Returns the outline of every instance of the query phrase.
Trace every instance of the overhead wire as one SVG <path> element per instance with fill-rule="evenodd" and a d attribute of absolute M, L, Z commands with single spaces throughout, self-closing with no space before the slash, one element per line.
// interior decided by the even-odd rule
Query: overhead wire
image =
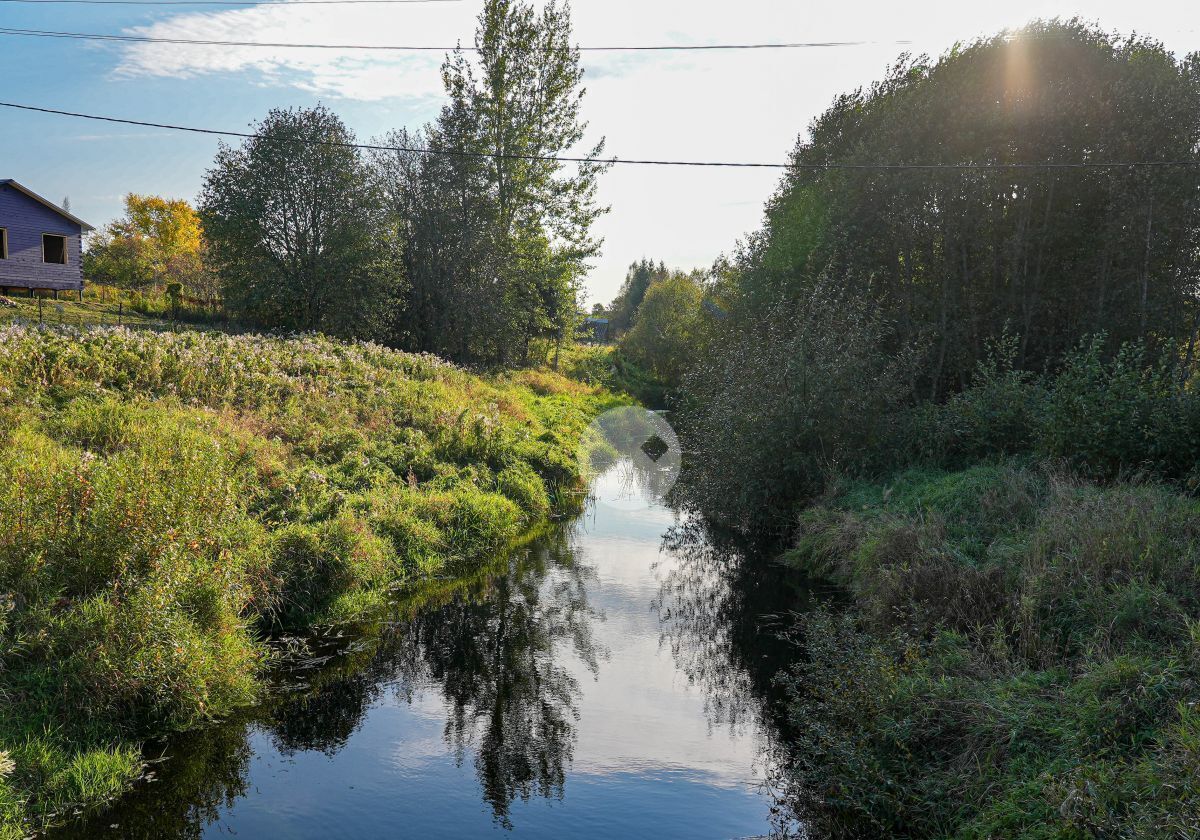
<path fill-rule="evenodd" d="M 462 3 L 466 0 L 0 0 L 0 4 L 53 5 L 63 4 L 84 5 L 159 6 L 218 6 L 323 5 L 351 5 L 364 4 L 368 5 L 441 4 Z"/>
<path fill-rule="evenodd" d="M 928 171 L 1047 170 L 1198 167 L 1200 160 L 1033 162 L 1003 162 L 995 161 L 951 163 L 889 163 L 885 162 L 816 164 L 763 162 L 609 158 L 549 155 L 502 154 L 438 148 L 409 147 L 336 141 L 310 140 L 302 138 L 279 138 L 280 142 L 353 148 L 371 151 L 390 151 L 429 155 L 574 163 L 707 168 L 735 168 L 822 171 Z M 0 101 L 0 107 L 103 122 L 209 135 L 249 139 L 259 136 L 254 133 L 173 124 L 77 112 L 38 106 Z"/>
<path fill-rule="evenodd" d="M 74 32 L 10 27 L 0 27 L 0 35 L 11 36 L 133 43 L 261 48 L 398 51 L 479 51 L 475 45 L 453 46 L 274 42 L 179 38 L 132 34 Z M 814 49 L 863 46 L 882 44 L 893 46 L 910 45 L 910 41 L 897 40 L 884 42 L 870 41 L 814 41 L 808 42 L 684 44 L 578 46 L 571 48 L 583 52 L 727 51 Z M 275 0 L 264 4 L 285 6 L 299 3 L 404 2 L 404 0 L 288 0 L 281 2 Z M 55 2 L 148 4 L 148 0 L 22 0 L 28 2 Z M 206 0 L 211 3 L 225 2 L 232 3 L 239 0 Z M 447 2 L 451 0 L 428 0 L 432 2 Z"/>

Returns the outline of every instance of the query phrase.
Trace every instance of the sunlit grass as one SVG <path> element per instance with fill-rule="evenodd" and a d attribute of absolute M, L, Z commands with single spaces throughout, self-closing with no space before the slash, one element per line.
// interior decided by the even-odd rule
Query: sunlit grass
<path fill-rule="evenodd" d="M 575 454 L 591 417 L 616 401 L 602 389 L 541 371 L 481 378 L 437 359 L 307 336 L 283 339 L 190 332 L 168 333 L 11 327 L 0 335 L 0 668 L 0 748 L 12 766 L 0 774 L 0 837 L 21 835 L 78 808 L 103 803 L 125 788 L 140 771 L 139 740 L 168 730 L 189 728 L 257 700 L 268 659 L 265 635 L 366 615 L 386 602 L 390 591 L 438 576 L 465 573 L 502 553 L 549 516 L 578 502 L 583 468 Z"/>

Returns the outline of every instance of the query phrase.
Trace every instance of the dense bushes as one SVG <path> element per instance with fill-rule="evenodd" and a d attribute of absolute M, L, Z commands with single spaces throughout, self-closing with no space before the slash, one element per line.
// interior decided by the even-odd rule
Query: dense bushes
<path fill-rule="evenodd" d="M 1196 163 L 1200 130 L 1198 56 L 1178 58 L 1147 38 L 1114 36 L 1077 21 L 1051 21 L 953 48 L 938 59 L 904 56 L 879 83 L 838 97 L 798 143 L 791 166 L 765 210 L 763 226 L 715 266 L 696 333 L 704 337 L 682 382 L 677 423 L 688 458 L 678 490 L 702 514 L 743 531 L 785 539 L 800 520 L 791 562 L 848 590 L 854 607 L 802 620 L 801 663 L 789 677 L 797 735 L 791 790 L 794 802 L 847 836 L 997 837 L 1194 836 L 1200 833 L 1200 731 L 1191 706 L 1200 676 L 1198 584 L 1200 415 L 1195 362 L 1197 240 L 1196 168 L 1079 166 L 1128 159 Z"/>
<path fill-rule="evenodd" d="M 918 458 L 967 460 L 1000 452 L 1032 452 L 1070 461 L 1077 469 L 1105 477 L 1146 473 L 1186 481 L 1194 459 L 1191 400 L 1180 400 L 1176 366 L 1156 361 L 1192 340 L 1198 320 L 1194 287 L 1200 219 L 1194 197 L 1197 172 L 1102 167 L 1047 170 L 1023 165 L 1035 162 L 1099 162 L 1124 157 L 1195 162 L 1200 136 L 1200 77 L 1196 57 L 1177 58 L 1149 39 L 1110 35 L 1078 21 L 1051 21 L 954 47 L 938 59 L 904 56 L 878 84 L 837 97 L 797 143 L 794 162 L 765 208 L 763 226 L 716 266 L 706 296 L 697 361 L 682 379 L 684 448 L 701 452 L 694 504 L 725 523 L 776 531 L 796 507 L 823 488 L 828 471 L 890 470 Z M 998 342 L 1007 348 L 1003 366 L 988 361 Z M 902 408 L 948 400 L 913 411 L 905 433 Z M 954 398 L 976 375 L 977 386 L 968 399 Z M 751 478 L 751 493 L 721 477 Z M 822 407 L 838 400 L 839 419 Z M 867 331 L 844 321 L 870 319 Z"/>
<path fill-rule="evenodd" d="M 435 359 L 308 337 L 287 340 L 195 334 L 151 335 L 118 330 L 79 332 L 10 328 L 0 344 L 0 656 L 0 744 L 15 766 L 0 779 L 0 837 L 20 836 L 63 806 L 110 797 L 140 771 L 136 750 L 128 746 L 144 736 L 218 717 L 255 699 L 266 654 L 264 633 L 355 615 L 383 601 L 389 588 L 456 566 L 469 567 L 502 550 L 557 507 L 567 505 L 581 476 L 575 450 L 591 416 L 610 400 L 601 391 L 539 372 L 536 392 L 520 376 L 485 381 Z"/>
<path fill-rule="evenodd" d="M 801 622 L 802 662 L 788 676 L 798 737 L 791 779 L 796 800 L 843 836 L 871 833 L 942 837 L 1192 836 L 1200 825 L 1200 723 L 1192 709 L 1200 675 L 1200 609 L 1195 570 L 1200 562 L 1200 506 L 1159 486 L 1102 488 L 1041 470 L 1003 464 L 955 473 L 907 472 L 884 484 L 850 483 L 826 503 L 803 514 L 791 563 L 841 582 L 853 595 L 854 609 L 837 615 L 820 611 Z"/>
<path fill-rule="evenodd" d="M 731 330 L 720 338 L 720 352 L 705 354 L 685 378 L 683 403 L 678 422 L 689 455 L 680 489 L 688 502 L 720 523 L 749 531 L 775 529 L 790 520 L 797 505 L 821 493 L 828 473 L 855 465 L 890 438 L 895 412 L 904 404 L 911 354 L 884 355 L 877 347 L 887 325 L 861 303 L 834 290 L 829 283 L 802 304 L 783 304 L 754 331 Z"/>
<path fill-rule="evenodd" d="M 1089 339 L 1067 357 L 1060 371 L 1039 377 L 1015 368 L 1015 342 L 1000 343 L 978 368 L 970 385 L 941 404 L 925 403 L 912 410 L 905 419 L 895 461 L 956 465 L 996 455 L 1020 453 L 1061 462 L 1082 475 L 1104 480 L 1133 477 L 1169 479 L 1193 490 L 1200 479 L 1200 396 L 1192 384 L 1195 373 L 1169 352 L 1152 358 L 1139 343 L 1124 345 L 1111 355 L 1105 353 L 1103 337 Z"/>

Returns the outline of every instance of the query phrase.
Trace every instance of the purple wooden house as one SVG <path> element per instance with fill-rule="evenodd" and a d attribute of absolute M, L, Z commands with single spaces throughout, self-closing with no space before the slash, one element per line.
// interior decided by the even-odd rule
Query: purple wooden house
<path fill-rule="evenodd" d="M 63 290 L 82 292 L 81 235 L 93 227 L 11 179 L 0 179 L 0 292 L 7 293 L 13 289 L 25 290 L 32 296 L 35 290 L 53 290 L 55 294 Z"/>

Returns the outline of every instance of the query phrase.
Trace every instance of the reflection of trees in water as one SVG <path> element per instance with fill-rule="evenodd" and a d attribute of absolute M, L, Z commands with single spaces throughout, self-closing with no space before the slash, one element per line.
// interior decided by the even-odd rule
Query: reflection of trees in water
<path fill-rule="evenodd" d="M 160 838 L 200 838 L 207 826 L 219 818 L 221 810 L 245 795 L 251 751 L 249 745 L 250 725 L 243 721 L 232 722 L 180 736 L 172 746 L 172 751 L 186 756 L 186 760 L 173 760 L 160 764 L 152 764 L 148 780 L 142 783 L 139 791 L 124 798 L 108 811 L 94 818 L 53 832 L 53 838 L 84 840 L 101 836 L 120 837 L 129 840 L 156 840 Z"/>
<path fill-rule="evenodd" d="M 425 604 L 413 614 L 384 628 L 367 662 L 359 655 L 344 667 L 327 670 L 315 679 L 311 690 L 276 712 L 272 735 L 280 752 L 317 749 L 332 753 L 342 748 L 380 694 L 389 688 L 404 700 L 412 700 L 427 686 L 437 686 L 449 706 L 444 738 L 460 763 L 472 749 L 482 793 L 498 821 L 507 826 L 509 808 L 516 797 L 561 796 L 573 748 L 578 683 L 556 660 L 556 645 L 567 640 L 592 671 L 598 666 L 590 628 L 593 612 L 587 604 L 586 583 L 590 570 L 574 566 L 564 535 L 556 532 L 496 575 L 485 577 L 436 605 Z"/>
<path fill-rule="evenodd" d="M 776 697 L 773 677 L 786 661 L 788 644 L 780 637 L 788 621 L 788 614 L 805 596 L 794 575 L 747 550 L 745 546 L 704 526 L 699 520 L 692 519 L 670 530 L 664 539 L 664 547 L 676 558 L 676 565 L 663 576 L 655 605 L 662 623 L 662 640 L 669 645 L 678 667 L 706 693 L 710 723 L 736 728 L 760 725 Z"/>
<path fill-rule="evenodd" d="M 461 762 L 470 747 L 476 750 L 475 767 L 486 799 L 500 823 L 508 825 L 508 808 L 518 796 L 525 800 L 534 795 L 562 797 L 566 767 L 572 758 L 579 684 L 556 660 L 555 645 L 568 640 L 592 672 L 598 665 L 590 627 L 594 613 L 587 603 L 586 581 L 592 570 L 574 566 L 564 535 L 559 535 L 493 583 L 487 598 L 459 599 L 438 610 L 423 613 L 407 626 L 405 636 L 420 649 L 428 678 L 439 685 L 451 708 L 444 735 Z"/>
<path fill-rule="evenodd" d="M 405 616 L 345 630 L 332 638 L 317 640 L 296 660 L 321 664 L 287 670 L 273 699 L 240 720 L 176 738 L 156 782 L 127 797 L 112 810 L 62 832 L 65 838 L 95 837 L 119 823 L 119 836 L 132 838 L 199 837 L 224 807 L 245 795 L 250 754 L 248 739 L 255 726 L 265 732 L 283 755 L 315 749 L 333 755 L 342 749 L 384 691 L 409 701 L 432 686 L 447 700 L 446 742 L 460 763 L 473 748 L 482 795 L 499 823 L 508 827 L 511 803 L 537 795 L 561 797 L 574 745 L 579 685 L 558 659 L 566 643 L 593 673 L 598 659 L 590 628 L 596 613 L 588 604 L 586 586 L 594 571 L 574 564 L 565 532 L 555 532 L 499 569 L 432 599 L 426 597 Z"/>
<path fill-rule="evenodd" d="M 708 528 L 696 518 L 670 529 L 663 542 L 677 564 L 663 576 L 654 606 L 660 616 L 662 641 L 670 646 L 676 664 L 705 694 L 705 707 L 710 726 L 724 725 L 735 731 L 755 731 L 761 746 L 763 784 L 772 794 L 779 775 L 777 771 L 787 760 L 787 718 L 782 696 L 773 678 L 787 665 L 794 649 L 784 636 L 791 623 L 790 612 L 802 608 L 808 597 L 808 582 L 739 541 Z M 773 837 L 793 837 L 800 833 L 786 809 L 772 808 Z"/>

